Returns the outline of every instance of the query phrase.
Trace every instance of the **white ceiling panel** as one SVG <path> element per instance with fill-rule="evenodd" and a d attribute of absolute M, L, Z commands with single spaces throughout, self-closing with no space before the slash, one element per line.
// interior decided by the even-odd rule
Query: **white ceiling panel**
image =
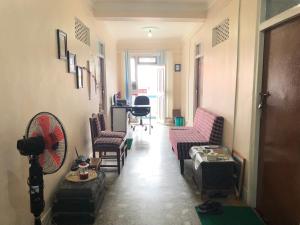
<path fill-rule="evenodd" d="M 147 31 L 143 28 L 148 27 L 154 27 L 158 29 L 152 30 L 153 35 L 151 39 L 158 39 L 178 38 L 182 38 L 197 29 L 201 26 L 201 22 L 178 22 L 156 21 L 105 21 L 104 23 L 109 31 L 117 40 L 140 39 L 150 39 L 147 36 Z"/>
<path fill-rule="evenodd" d="M 216 0 L 91 0 L 94 2 L 115 2 L 122 3 L 131 2 L 129 3 L 136 2 L 151 2 L 156 3 L 160 2 L 177 3 L 205 3 L 210 4 Z"/>

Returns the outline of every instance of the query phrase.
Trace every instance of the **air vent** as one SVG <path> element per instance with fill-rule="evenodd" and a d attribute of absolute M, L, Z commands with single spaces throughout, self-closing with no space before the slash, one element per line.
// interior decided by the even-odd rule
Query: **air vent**
<path fill-rule="evenodd" d="M 87 45 L 90 46 L 90 29 L 83 23 L 77 18 L 75 18 L 75 38 Z"/>
<path fill-rule="evenodd" d="M 212 45 L 213 47 L 225 41 L 229 38 L 229 20 L 228 18 L 221 22 L 220 24 L 213 28 L 212 35 Z"/>

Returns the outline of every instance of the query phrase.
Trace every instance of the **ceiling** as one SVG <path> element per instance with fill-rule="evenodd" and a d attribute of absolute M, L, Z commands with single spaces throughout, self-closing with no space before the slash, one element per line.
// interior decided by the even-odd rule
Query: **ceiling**
<path fill-rule="evenodd" d="M 215 1 L 216 0 L 91 0 L 94 2 L 120 2 L 124 3 L 131 2 L 129 3 L 136 2 L 154 2 L 152 3 L 162 2 L 175 3 L 173 2 L 188 3 L 207 3 L 209 5 Z"/>
<path fill-rule="evenodd" d="M 92 0 L 94 7 L 94 13 L 95 17 L 104 22 L 107 28 L 113 37 L 118 40 L 139 39 L 149 39 L 145 30 L 144 27 L 156 27 L 158 28 L 152 31 L 153 35 L 151 39 L 172 39 L 176 38 L 180 39 L 193 32 L 201 26 L 206 17 L 206 12 L 209 6 L 217 0 Z"/>
<path fill-rule="evenodd" d="M 104 22 L 106 26 L 109 31 L 117 40 L 140 39 L 150 39 L 147 35 L 148 31 L 143 28 L 148 27 L 153 27 L 158 28 L 152 30 L 152 35 L 151 39 L 167 39 L 176 38 L 181 39 L 186 35 L 196 30 L 202 23 L 196 22 L 178 22 L 160 21 L 146 20 L 144 21 L 106 21 Z"/>

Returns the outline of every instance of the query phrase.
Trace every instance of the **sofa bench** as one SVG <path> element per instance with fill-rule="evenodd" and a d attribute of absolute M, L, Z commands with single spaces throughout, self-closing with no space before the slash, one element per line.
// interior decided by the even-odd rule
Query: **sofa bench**
<path fill-rule="evenodd" d="M 184 174 L 184 159 L 190 159 L 189 153 L 189 149 L 193 146 L 206 145 L 222 145 L 223 130 L 224 118 L 206 110 L 202 108 L 198 108 L 195 115 L 194 121 L 192 127 L 174 127 L 169 129 L 169 137 L 172 147 L 172 149 L 180 162 L 180 168 L 181 174 Z"/>

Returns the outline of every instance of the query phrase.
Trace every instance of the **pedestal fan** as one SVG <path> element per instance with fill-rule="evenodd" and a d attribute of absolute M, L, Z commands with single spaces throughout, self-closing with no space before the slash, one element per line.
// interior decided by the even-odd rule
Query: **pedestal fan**
<path fill-rule="evenodd" d="M 44 196 L 43 191 L 44 187 L 43 180 L 43 174 L 52 174 L 59 170 L 63 164 L 66 156 L 67 146 L 67 142 L 65 132 L 61 123 L 57 117 L 48 112 L 42 112 L 35 115 L 30 121 L 26 130 L 26 133 L 23 139 L 17 141 L 17 147 L 21 155 L 28 156 L 30 165 L 28 182 L 29 188 L 31 213 L 35 216 L 35 225 L 41 225 L 41 220 L 40 216 L 44 208 Z"/>

